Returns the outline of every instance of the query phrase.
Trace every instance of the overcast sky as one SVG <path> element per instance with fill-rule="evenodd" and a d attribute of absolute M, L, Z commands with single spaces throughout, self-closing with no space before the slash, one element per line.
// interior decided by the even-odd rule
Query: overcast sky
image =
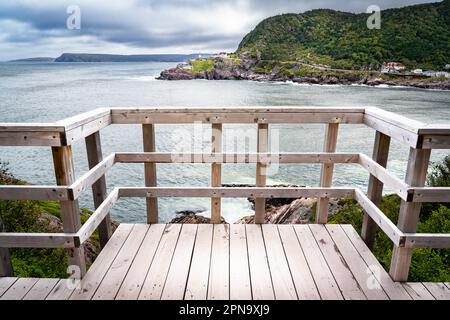
<path fill-rule="evenodd" d="M 234 51 L 244 35 L 252 29 L 260 20 L 276 14 L 292 12 L 298 13 L 317 8 L 328 8 L 353 12 L 365 12 L 369 5 L 376 4 L 382 9 L 397 7 L 426 2 L 437 2 L 437 0 L 296 0 L 134 0 L 52 0 L 0 0 L 0 61 L 27 57 L 44 56 L 56 57 L 65 52 L 109 53 L 122 54 L 167 53 L 181 53 Z M 81 11 L 81 30 L 68 30 L 65 23 L 69 15 L 66 11 L 69 5 L 78 5 Z"/>

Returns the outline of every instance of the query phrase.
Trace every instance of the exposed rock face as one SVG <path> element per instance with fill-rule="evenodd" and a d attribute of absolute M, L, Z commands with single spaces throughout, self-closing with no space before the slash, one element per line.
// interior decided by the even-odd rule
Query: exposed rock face
<path fill-rule="evenodd" d="M 57 217 L 53 215 L 46 213 L 48 212 L 41 211 L 39 214 L 38 223 L 39 223 L 54 231 L 55 232 L 61 232 L 63 228 L 62 221 Z M 85 254 L 86 264 L 92 264 L 95 258 L 100 252 L 100 245 L 96 240 L 89 239 L 83 244 Z M 111 220 L 111 224 L 114 231 L 118 226 L 120 223 L 114 220 Z M 91 215 L 82 210 L 81 209 L 80 214 L 87 217 Z"/>
<path fill-rule="evenodd" d="M 170 223 L 175 224 L 179 223 L 184 224 L 211 224 L 211 219 L 194 213 L 186 213 L 178 216 L 171 220 Z M 227 223 L 222 217 L 221 219 L 221 223 Z"/>
<path fill-rule="evenodd" d="M 317 199 L 309 198 L 266 198 L 266 215 L 264 220 L 266 223 L 277 224 L 305 224 L 310 222 L 313 212 L 313 206 Z M 194 211 L 186 210 L 188 211 L 177 212 L 178 216 L 170 221 L 170 223 L 205 223 L 207 224 L 211 223 L 211 219 L 200 215 L 198 210 Z M 329 206 L 329 215 L 343 208 L 342 206 L 338 204 L 339 200 L 337 199 L 330 199 Z M 254 222 L 254 215 L 250 215 L 242 218 L 235 222 L 230 222 L 232 223 L 249 224 Z M 227 184 L 223 187 L 251 187 L 251 185 L 241 184 Z M 299 187 L 294 185 L 278 185 L 272 187 Z M 254 199 L 249 198 L 248 201 L 251 202 L 254 208 Z M 227 223 L 222 217 L 221 223 Z"/>
<path fill-rule="evenodd" d="M 218 80 L 241 80 L 264 81 L 291 81 L 295 83 L 308 84 L 332 84 L 349 85 L 353 84 L 373 86 L 385 85 L 413 87 L 427 89 L 433 89 L 450 90 L 450 80 L 434 81 L 413 79 L 395 80 L 387 80 L 375 75 L 370 76 L 366 74 L 354 73 L 341 73 L 339 77 L 325 72 L 320 76 L 293 76 L 289 75 L 285 76 L 279 75 L 275 73 L 258 73 L 253 71 L 252 67 L 256 62 L 251 59 L 244 59 L 238 64 L 226 63 L 217 58 L 214 62 L 214 68 L 208 71 L 200 71 L 193 74 L 191 71 L 183 69 L 180 65 L 174 68 L 162 71 L 158 79 L 161 80 L 190 80 L 195 79 Z"/>

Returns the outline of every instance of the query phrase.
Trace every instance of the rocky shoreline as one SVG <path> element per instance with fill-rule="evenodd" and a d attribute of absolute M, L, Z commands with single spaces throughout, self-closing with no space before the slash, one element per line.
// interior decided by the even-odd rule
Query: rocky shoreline
<path fill-rule="evenodd" d="M 192 80 L 196 79 L 215 80 L 243 80 L 273 82 L 290 82 L 298 84 L 338 85 L 394 86 L 411 87 L 425 89 L 446 90 L 450 90 L 450 80 L 405 79 L 386 79 L 378 74 L 373 74 L 357 72 L 329 72 L 322 70 L 320 76 L 307 73 L 301 76 L 285 75 L 281 75 L 275 72 L 269 73 L 258 73 L 253 70 L 254 61 L 244 61 L 235 65 L 218 60 L 214 60 L 214 67 L 209 70 L 202 70 L 195 72 L 184 68 L 182 64 L 170 69 L 162 71 L 157 79 L 160 80 Z"/>
<path fill-rule="evenodd" d="M 266 214 L 264 218 L 264 223 L 277 224 L 306 224 L 312 221 L 316 200 L 312 198 L 290 198 L 286 199 L 272 198 L 268 198 L 266 201 Z M 211 224 L 211 219 L 202 215 L 198 210 L 193 211 L 186 210 L 177 213 L 177 216 L 168 223 Z M 339 203 L 339 199 L 333 199 L 330 199 L 329 210 L 329 217 L 345 207 Z M 250 224 L 254 222 L 254 215 L 250 215 L 241 218 L 236 221 L 227 221 L 223 218 L 221 218 L 221 223 Z M 249 185 L 224 185 L 224 187 L 252 187 Z M 278 185 L 272 187 L 297 187 L 293 185 Z M 248 198 L 247 200 L 251 203 L 254 209 L 254 199 Z"/>

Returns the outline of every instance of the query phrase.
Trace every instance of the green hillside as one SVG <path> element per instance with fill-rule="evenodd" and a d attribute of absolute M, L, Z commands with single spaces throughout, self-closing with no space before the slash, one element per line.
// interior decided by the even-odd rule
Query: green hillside
<path fill-rule="evenodd" d="M 364 68 L 377 69 L 385 61 L 396 61 L 404 63 L 408 68 L 441 69 L 450 62 L 450 0 L 446 0 L 441 2 L 411 6 L 398 9 L 390 9 L 381 12 L 381 29 L 368 29 L 366 23 L 369 14 L 354 14 L 322 9 L 309 11 L 301 14 L 285 14 L 268 18 L 257 25 L 255 29 L 245 36 L 239 45 L 237 53 L 241 55 L 246 53 L 259 61 L 256 66 L 261 67 L 274 62 L 298 61 L 306 63 L 317 63 L 329 65 L 335 68 L 356 69 Z"/>

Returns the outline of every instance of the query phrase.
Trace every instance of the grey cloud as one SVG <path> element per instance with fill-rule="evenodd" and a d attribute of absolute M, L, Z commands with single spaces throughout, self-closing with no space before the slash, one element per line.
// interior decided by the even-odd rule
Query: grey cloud
<path fill-rule="evenodd" d="M 176 47 L 188 49 L 198 47 L 207 48 L 211 51 L 227 49 L 234 50 L 242 37 L 262 19 L 272 15 L 290 12 L 301 12 L 316 8 L 329 8 L 343 11 L 362 12 L 371 4 L 377 4 L 383 9 L 427 2 L 436 2 L 432 0 L 354 0 L 342 1 L 320 0 L 229 0 L 135 0 L 109 1 L 67 0 L 56 1 L 48 0 L 23 1 L 1 0 L 0 5 L 0 45 L 14 48 L 14 44 L 31 45 L 40 45 L 44 42 L 61 42 L 61 51 L 64 50 L 64 42 L 76 41 L 80 36 L 91 37 L 103 43 L 128 46 L 132 52 L 135 47 L 149 50 Z M 77 4 L 81 7 L 82 17 L 82 29 L 78 31 L 69 31 L 65 28 L 67 16 L 66 7 L 72 4 Z M 15 21 L 27 27 L 17 29 L 4 21 Z M 0 52 L 0 61 L 5 56 L 14 54 L 13 50 L 5 53 Z M 80 43 L 80 52 L 84 49 Z M 47 49 L 43 47 L 43 52 Z"/>

